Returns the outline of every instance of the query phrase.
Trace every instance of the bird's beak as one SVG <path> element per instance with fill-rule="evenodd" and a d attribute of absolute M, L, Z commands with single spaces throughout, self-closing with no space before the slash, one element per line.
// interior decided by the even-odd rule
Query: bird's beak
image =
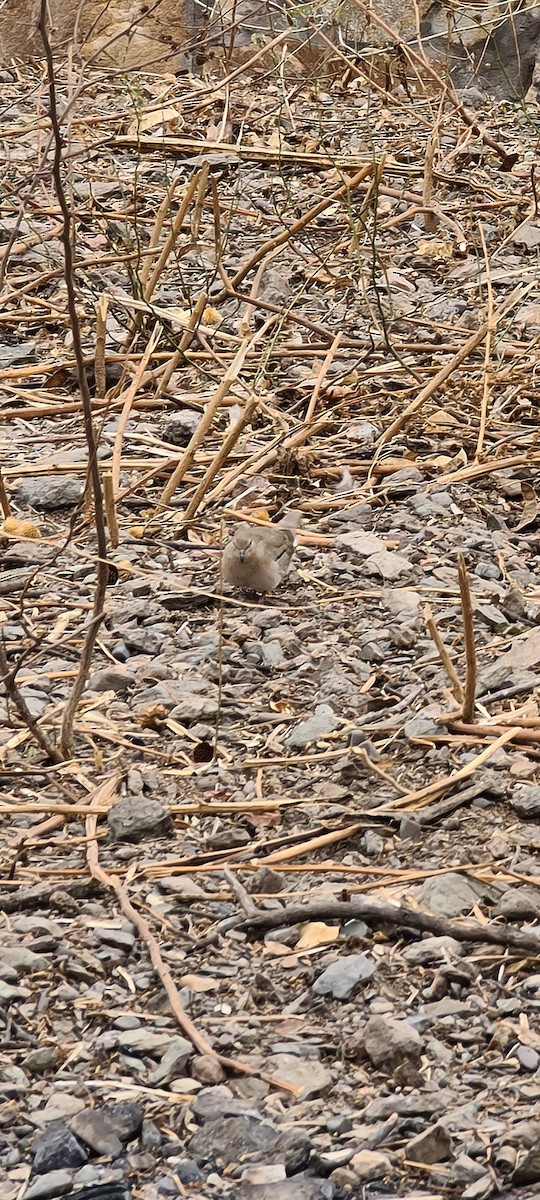
<path fill-rule="evenodd" d="M 240 562 L 243 563 L 245 559 L 245 549 L 240 549 L 239 554 Z"/>

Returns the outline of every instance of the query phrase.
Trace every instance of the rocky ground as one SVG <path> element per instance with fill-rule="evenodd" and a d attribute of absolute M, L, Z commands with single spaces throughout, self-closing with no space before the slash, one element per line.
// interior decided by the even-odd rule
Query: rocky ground
<path fill-rule="evenodd" d="M 539 762 L 540 563 L 536 497 L 538 292 L 534 184 L 535 129 L 528 113 L 502 105 L 482 110 L 496 147 L 484 145 L 448 106 L 442 120 L 432 203 L 438 229 L 427 232 L 419 212 L 437 96 L 366 95 L 353 77 L 335 84 L 241 80 L 231 100 L 217 84 L 141 77 L 130 91 L 112 76 L 92 76 L 72 113 L 67 177 L 77 218 L 79 318 L 90 371 L 103 472 L 120 462 L 117 546 L 109 546 L 110 584 L 88 683 L 76 717 L 74 755 L 59 763 L 36 740 L 41 729 L 57 750 L 62 713 L 77 670 L 95 586 L 94 518 L 82 499 L 87 462 L 65 293 L 58 207 L 47 168 L 35 173 L 48 131 L 38 71 L 3 73 L 8 192 L 0 213 L 6 243 L 0 363 L 4 481 L 12 514 L 4 521 L 0 599 L 6 677 L 1 729 L 0 1167 L 4 1200 L 77 1195 L 100 1200 L 236 1197 L 240 1200 L 323 1200 L 508 1196 L 521 1200 L 540 1194 L 540 981 Z M 218 557 L 223 539 L 239 520 L 271 521 L 292 506 L 303 512 L 291 573 L 272 597 L 221 594 Z M 161 494 L 246 337 L 248 350 L 169 503 Z M 383 172 L 305 223 L 294 225 L 343 181 L 374 155 Z M 163 381 L 190 312 L 204 290 L 202 327 Z M 169 253 L 149 295 L 145 253 L 172 231 Z M 101 300 L 106 319 L 107 387 L 100 387 L 95 309 Z M 255 395 L 251 418 L 220 460 L 226 437 Z M 162 227 L 155 216 L 174 175 L 179 183 Z M 143 119 L 155 142 L 139 152 L 129 144 Z M 194 168 L 203 172 L 174 229 Z M 155 140 L 162 133 L 179 139 L 173 158 Z M 287 229 L 280 252 L 269 242 Z"/>

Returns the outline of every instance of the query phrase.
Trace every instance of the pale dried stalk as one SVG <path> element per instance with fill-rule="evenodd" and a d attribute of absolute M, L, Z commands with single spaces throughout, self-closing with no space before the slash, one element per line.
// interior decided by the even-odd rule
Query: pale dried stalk
<path fill-rule="evenodd" d="M 384 809 L 403 808 L 416 808 L 423 807 L 427 802 L 440 796 L 474 773 L 500 748 L 519 734 L 520 729 L 512 726 L 491 743 L 473 760 L 458 770 L 437 780 L 423 788 L 385 804 Z M 447 720 L 453 720 L 453 716 L 449 716 Z"/>
<path fill-rule="evenodd" d="M 431 204 L 433 189 L 433 167 L 435 154 L 438 146 L 438 135 L 436 131 L 429 135 L 427 141 L 424 168 L 423 189 L 423 204 L 426 210 L 424 217 L 424 221 L 426 233 L 434 233 L 437 228 L 437 219 L 434 212 L 431 208 Z"/>
<path fill-rule="evenodd" d="M 197 189 L 204 171 L 208 169 L 206 165 L 203 169 L 195 175 L 187 187 L 178 211 L 174 218 L 172 225 L 157 262 L 145 287 L 144 298 L 149 301 L 153 293 L 171 252 L 174 246 L 193 196 Z"/>
<path fill-rule="evenodd" d="M 319 371 L 305 417 L 305 423 L 308 424 L 312 422 L 320 392 L 325 378 L 341 342 L 344 332 L 340 330 L 334 339 L 324 359 Z"/>
<path fill-rule="evenodd" d="M 119 543 L 119 535 L 112 472 L 110 471 L 104 471 L 102 477 L 106 518 L 110 541 L 113 548 L 117 547 Z"/>
<path fill-rule="evenodd" d="M 258 405 L 259 397 L 254 394 L 249 398 L 239 419 L 233 423 L 221 446 L 215 454 L 193 496 L 189 503 L 185 513 L 185 522 L 190 521 L 198 510 L 205 496 L 210 485 L 222 466 L 226 462 L 240 435 L 251 419 Z"/>
<path fill-rule="evenodd" d="M 206 497 L 207 505 L 218 499 L 222 499 L 233 491 L 240 476 L 249 476 L 274 463 L 281 450 L 291 450 L 300 447 L 309 437 L 313 436 L 327 425 L 327 417 L 322 417 L 308 427 L 304 425 L 295 433 L 284 438 L 282 433 L 277 436 L 271 449 L 264 448 L 253 453 L 250 458 L 230 469 L 217 487 Z"/>
<path fill-rule="evenodd" d="M 211 426 L 216 413 L 237 377 L 243 365 L 252 344 L 252 339 L 245 338 L 242 343 L 233 361 L 224 376 L 214 395 L 208 403 L 200 422 L 189 443 L 181 459 L 164 489 L 158 503 L 158 507 L 167 505 L 179 484 L 192 464 L 198 449 Z"/>
<path fill-rule="evenodd" d="M 463 688 L 453 664 L 444 644 L 432 613 L 431 606 L 427 603 L 422 610 L 428 631 L 435 645 L 451 686 L 454 697 L 460 706 L 463 702 Z"/>
<path fill-rule="evenodd" d="M 177 349 L 171 357 L 164 370 L 155 393 L 156 398 L 161 396 L 166 389 L 172 376 L 192 341 L 196 330 L 203 316 L 208 298 L 207 292 L 202 291 L 190 316 L 186 328 L 182 334 Z"/>
<path fill-rule="evenodd" d="M 124 887 L 119 878 L 104 871 L 99 862 L 97 836 L 97 814 L 89 812 L 86 818 L 87 850 L 87 861 L 91 876 L 103 887 L 115 893 L 122 912 L 133 925 L 138 935 L 147 947 L 154 972 L 161 982 L 167 997 L 171 1011 L 177 1023 L 201 1055 L 206 1056 L 230 1070 L 249 1076 L 258 1076 L 274 1086 L 298 1096 L 301 1089 L 257 1070 L 239 1061 L 220 1055 L 216 1051 L 198 1030 L 183 1008 L 178 991 L 169 969 L 163 960 L 158 943 L 151 930 L 147 921 L 132 904 Z M 99 793 L 96 793 L 96 803 L 99 804 Z"/>
<path fill-rule="evenodd" d="M 106 335 L 106 323 L 109 304 L 109 298 L 103 294 L 100 298 L 96 307 L 96 327 L 94 361 L 95 389 L 95 397 L 104 398 L 106 391 L 106 368 L 105 357 Z"/>
<path fill-rule="evenodd" d="M 482 224 L 479 220 L 478 225 L 485 265 L 486 273 L 487 303 L 487 320 L 488 328 L 486 336 L 483 377 L 483 386 L 478 437 L 474 460 L 479 461 L 482 454 L 486 429 L 490 390 L 489 374 L 493 335 L 496 325 L 494 317 L 494 307 L 492 283 L 490 262 Z"/>
<path fill-rule="evenodd" d="M 156 215 L 149 241 L 148 249 L 153 250 L 157 247 L 162 230 L 166 219 L 169 212 L 171 203 L 179 181 L 178 176 L 173 179 L 168 188 Z M 144 261 L 140 276 L 140 280 L 142 287 L 142 292 L 145 296 L 145 287 L 151 270 L 152 256 L 150 256 Z"/>
<path fill-rule="evenodd" d="M 465 723 L 471 723 L 473 715 L 476 691 L 477 671 L 476 649 L 474 635 L 473 612 L 468 573 L 463 555 L 459 553 L 458 558 L 458 573 L 461 601 L 466 659 L 466 676 L 463 701 L 462 718 Z"/>
<path fill-rule="evenodd" d="M 12 514 L 10 504 L 1 470 L 0 468 L 0 506 L 3 512 L 4 518 L 9 518 Z"/>
<path fill-rule="evenodd" d="M 161 335 L 161 326 L 156 323 L 154 329 L 140 361 L 135 375 L 129 387 L 120 399 L 123 399 L 123 407 L 119 418 L 118 427 L 115 439 L 112 463 L 112 479 L 115 496 L 119 490 L 121 459 L 123 439 L 132 406 L 142 378 Z"/>

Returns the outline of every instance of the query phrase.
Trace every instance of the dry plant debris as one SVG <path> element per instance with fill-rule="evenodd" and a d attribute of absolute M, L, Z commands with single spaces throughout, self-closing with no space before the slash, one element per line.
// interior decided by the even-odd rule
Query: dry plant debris
<path fill-rule="evenodd" d="M 59 65 L 55 80 L 64 141 L 62 174 L 74 226 L 77 309 L 95 426 L 108 543 L 106 605 L 70 741 L 61 732 L 95 601 L 96 527 L 66 286 L 62 218 L 52 176 L 46 76 L 41 65 L 4 70 L 0 388 L 2 453 L 1 700 L 0 1167 L 4 1200 L 27 1200 L 110 1184 L 105 1197 L 235 1196 L 239 1200 L 337 1200 L 341 1197 L 531 1197 L 540 1190 L 539 881 L 540 749 L 537 363 L 540 326 L 535 124 L 526 109 L 487 103 L 476 124 L 421 70 L 386 94 L 354 68 L 329 81 L 308 70 L 289 81 L 287 54 L 276 73 L 235 73 L 234 83 L 85 71 L 81 86 Z M 273 596 L 256 599 L 220 587 L 220 546 L 240 521 L 265 525 L 293 507 L 303 512 L 293 569 Z"/>

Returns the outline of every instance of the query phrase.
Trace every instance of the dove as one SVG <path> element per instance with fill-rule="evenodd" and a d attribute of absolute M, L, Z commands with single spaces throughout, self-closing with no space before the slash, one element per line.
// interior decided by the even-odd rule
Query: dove
<path fill-rule="evenodd" d="M 298 514 L 292 511 L 279 524 L 272 527 L 255 527 L 241 524 L 224 548 L 222 559 L 222 580 L 236 587 L 262 593 L 274 591 L 283 580 L 288 572 L 294 550 L 295 542 L 293 528 L 298 525 Z"/>

